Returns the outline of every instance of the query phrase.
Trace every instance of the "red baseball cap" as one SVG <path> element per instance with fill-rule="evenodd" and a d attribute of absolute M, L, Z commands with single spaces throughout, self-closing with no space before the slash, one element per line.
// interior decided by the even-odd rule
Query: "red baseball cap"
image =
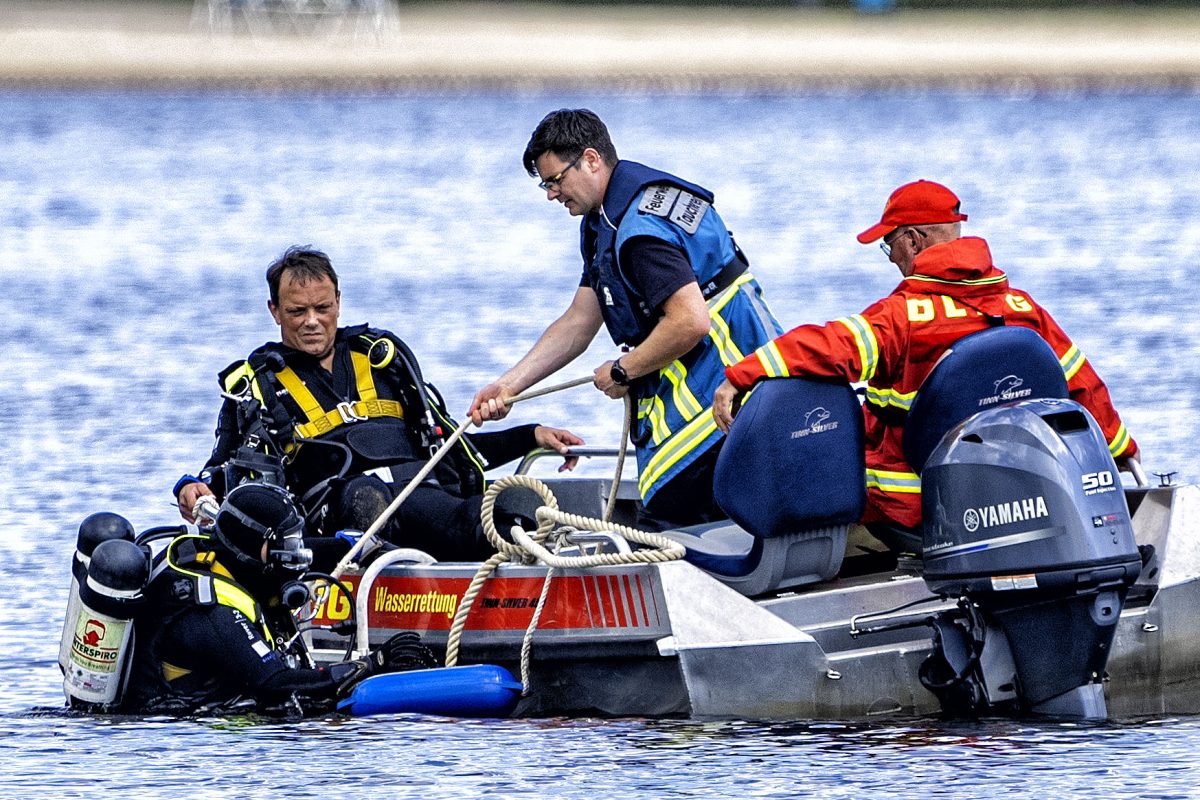
<path fill-rule="evenodd" d="M 866 244 L 876 241 L 901 226 L 948 223 L 968 220 L 967 215 L 957 212 L 961 201 L 950 189 L 938 183 L 925 180 L 920 180 L 900 186 L 889 197 L 880 222 L 856 236 L 860 243 Z"/>

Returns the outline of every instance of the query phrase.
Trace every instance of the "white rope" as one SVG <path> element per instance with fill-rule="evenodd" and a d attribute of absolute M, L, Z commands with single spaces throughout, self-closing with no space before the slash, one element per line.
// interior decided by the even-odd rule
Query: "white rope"
<path fill-rule="evenodd" d="M 400 506 L 466 432 L 473 422 L 467 421 L 459 427 L 432 456 L 406 486 L 372 524 L 351 549 L 338 563 L 331 574 L 337 579 L 354 564 L 358 555 L 372 545 L 380 529 L 382 529 Z M 546 388 L 527 392 L 506 400 L 505 404 L 510 406 L 516 403 L 593 381 L 591 375 Z"/>
<path fill-rule="evenodd" d="M 624 420 L 615 473 L 601 520 L 558 511 L 557 499 L 541 481 L 522 475 L 509 476 L 493 483 L 484 494 L 481 513 L 485 535 L 498 551 L 481 565 L 456 609 L 447 640 L 446 666 L 457 664 L 461 636 L 467 617 L 483 585 L 500 564 L 509 561 L 547 564 L 549 568 L 533 615 L 523 638 L 521 652 L 521 677 L 524 694 L 528 694 L 532 639 L 547 598 L 555 568 L 583 568 L 635 563 L 653 563 L 681 559 L 685 552 L 683 546 L 658 535 L 610 522 L 617 501 L 630 430 L 635 412 L 632 397 L 626 393 Z M 369 552 L 378 534 L 398 508 L 467 431 L 472 423 L 468 421 L 456 429 L 337 564 L 330 575 L 339 579 L 348 569 L 357 569 L 356 559 L 360 553 Z M 616 553 L 565 557 L 547 550 L 542 544 L 558 526 L 613 533 L 650 549 Z M 493 517 L 495 498 L 511 486 L 522 486 L 538 493 L 545 503 L 536 512 L 538 527 L 532 537 L 516 525 L 511 531 L 517 545 L 504 540 L 496 530 Z M 560 384 L 523 393 L 504 401 L 507 406 L 594 381 L 590 375 Z M 357 587 L 359 595 L 388 563 L 390 559 L 374 564 Z M 364 599 L 359 626 L 359 649 L 365 651 L 369 634 L 366 624 L 365 594 Z"/>
<path fill-rule="evenodd" d="M 482 505 L 482 517 L 485 534 L 498 551 L 478 569 L 458 606 L 447 638 L 446 665 L 453 666 L 457 663 L 462 632 L 475 600 L 486 581 L 500 564 L 509 561 L 520 563 L 542 563 L 550 567 L 531 622 L 526 631 L 521 650 L 521 679 L 526 695 L 530 689 L 529 668 L 532 636 L 547 598 L 553 569 L 574 569 L 640 563 L 659 563 L 681 559 L 686 551 L 683 546 L 665 537 L 626 526 L 561 511 L 551 491 L 540 480 L 524 475 L 514 475 L 497 480 L 485 493 Z M 586 554 L 566 556 L 549 551 L 543 544 L 560 525 L 577 529 L 610 532 L 648 548 L 628 552 Z M 532 535 L 515 526 L 511 529 L 515 542 L 508 542 L 497 534 L 493 517 L 495 500 L 503 490 L 516 486 L 538 492 L 544 503 L 536 512 L 538 527 Z"/>
<path fill-rule="evenodd" d="M 531 683 L 529 679 L 532 657 L 532 636 L 538 625 L 550 589 L 554 568 L 550 567 L 547 571 L 539 597 L 529 624 L 522 639 L 522 644 L 520 652 L 520 671 L 522 687 L 522 696 L 527 696 L 531 691 Z M 514 531 L 518 529 L 514 526 Z"/>
<path fill-rule="evenodd" d="M 598 553 L 590 555 L 562 556 L 551 552 L 541 545 L 541 539 L 535 539 L 519 528 L 514 528 L 513 534 L 521 548 L 540 562 L 556 568 L 583 568 L 638 563 L 659 563 L 683 558 L 685 549 L 683 545 L 665 537 L 623 525 L 542 507 L 537 510 L 540 531 L 547 522 L 551 529 L 561 525 L 580 529 L 616 533 L 629 541 L 651 548 L 624 553 Z"/>
<path fill-rule="evenodd" d="M 619 445 L 614 477 L 610 487 L 608 499 L 602 517 L 604 521 L 610 520 L 615 508 L 618 496 L 631 428 L 635 413 L 635 409 L 632 396 L 627 393 L 624 397 L 625 411 L 622 432 Z"/>

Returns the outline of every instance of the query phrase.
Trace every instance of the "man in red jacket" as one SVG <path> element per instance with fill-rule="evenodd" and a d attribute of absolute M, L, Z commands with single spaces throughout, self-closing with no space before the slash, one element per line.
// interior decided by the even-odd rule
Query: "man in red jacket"
<path fill-rule="evenodd" d="M 961 237 L 960 228 L 967 215 L 960 212 L 960 200 L 951 190 L 935 182 L 921 180 L 901 186 L 890 196 L 880 222 L 857 236 L 864 245 L 882 238 L 881 248 L 905 277 L 892 293 L 860 313 L 821 325 L 802 325 L 789 331 L 725 370 L 726 380 L 715 393 L 713 411 L 717 425 L 727 433 L 733 421 L 733 401 L 760 379 L 789 376 L 829 376 L 866 383 L 865 418 L 868 506 L 862 522 L 892 547 L 905 540 L 888 534 L 892 525 L 911 532 L 921 523 L 920 481 L 902 452 L 903 417 L 923 380 L 941 355 L 960 338 L 999 323 L 1025 326 L 1038 332 L 1059 357 L 1072 399 L 1086 407 L 1099 423 L 1115 459 L 1136 458 L 1137 447 L 1114 408 L 1105 384 L 1058 324 L 1028 294 L 1009 285 L 1006 274 L 994 266 L 986 241 L 976 237 Z"/>

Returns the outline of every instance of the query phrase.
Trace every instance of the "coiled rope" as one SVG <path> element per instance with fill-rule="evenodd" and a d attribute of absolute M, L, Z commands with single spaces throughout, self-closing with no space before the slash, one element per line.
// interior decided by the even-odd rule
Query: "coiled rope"
<path fill-rule="evenodd" d="M 340 560 L 331 574 L 335 578 L 340 578 L 355 562 L 356 557 L 371 545 L 380 531 L 387 523 L 398 508 L 412 493 L 466 432 L 473 423 L 468 421 L 458 427 L 448 439 L 437 450 L 405 487 L 364 533 L 345 556 Z M 589 376 L 577 378 L 571 381 L 542 389 L 525 392 L 507 400 L 506 404 L 510 406 L 516 403 L 591 382 L 593 378 Z"/>
<path fill-rule="evenodd" d="M 483 495 L 481 517 L 485 534 L 498 551 L 481 565 L 456 610 L 447 641 L 446 666 L 457 665 L 461 637 L 467 617 L 483 585 L 500 564 L 510 561 L 521 563 L 545 563 L 548 569 L 534 613 L 523 638 L 521 652 L 521 678 L 524 694 L 528 694 L 532 635 L 538 624 L 556 568 L 582 568 L 637 563 L 655 563 L 681 559 L 685 551 L 682 545 L 656 534 L 609 522 L 616 504 L 635 409 L 632 398 L 627 394 L 625 398 L 625 414 L 615 472 L 602 520 L 560 511 L 554 494 L 540 480 L 524 475 L 507 476 L 493 483 Z M 493 516 L 496 496 L 512 486 L 520 486 L 537 492 L 545 504 L 536 511 L 538 528 L 531 536 L 516 525 L 511 532 L 515 542 L 506 541 L 496 530 Z M 331 572 L 331 577 L 337 579 L 355 565 L 355 560 L 372 542 L 397 509 L 471 426 L 469 422 L 458 427 L 404 489 L 380 515 Z M 649 549 L 619 553 L 561 556 L 557 552 L 565 542 L 565 536 L 556 537 L 552 544 L 556 552 L 546 549 L 543 544 L 555 530 L 566 533 L 576 529 L 612 533 Z M 592 382 L 591 375 L 564 383 L 520 394 L 506 401 L 508 405 Z"/>
<path fill-rule="evenodd" d="M 456 609 L 447 640 L 446 666 L 454 666 L 457 662 L 461 637 L 466 620 L 483 585 L 499 565 L 506 562 L 546 564 L 548 568 L 542 590 L 522 643 L 521 654 L 521 678 L 525 695 L 530 691 L 529 670 L 533 630 L 537 627 L 555 569 L 583 568 L 641 563 L 661 563 L 682 558 L 686 550 L 680 544 L 657 534 L 615 523 L 561 511 L 551 490 L 538 479 L 523 475 L 515 475 L 500 479 L 491 485 L 484 495 L 481 507 L 484 533 L 498 551 L 481 565 Z M 505 540 L 496 530 L 494 519 L 495 498 L 510 487 L 522 487 L 537 492 L 544 504 L 536 512 L 538 527 L 531 535 L 515 525 L 512 529 L 513 542 Z M 613 533 L 645 548 L 628 552 L 582 554 L 565 556 L 558 553 L 567 538 L 559 535 L 552 543 L 554 552 L 543 545 L 555 530 L 565 534 L 578 529 Z"/>

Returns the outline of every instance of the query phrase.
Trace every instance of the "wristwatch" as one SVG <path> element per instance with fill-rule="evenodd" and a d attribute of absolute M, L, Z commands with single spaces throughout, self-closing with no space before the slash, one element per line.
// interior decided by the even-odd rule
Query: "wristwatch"
<path fill-rule="evenodd" d="M 612 362 L 610 369 L 610 377 L 616 385 L 623 386 L 628 386 L 631 381 L 627 373 L 620 363 L 620 358 Z"/>

